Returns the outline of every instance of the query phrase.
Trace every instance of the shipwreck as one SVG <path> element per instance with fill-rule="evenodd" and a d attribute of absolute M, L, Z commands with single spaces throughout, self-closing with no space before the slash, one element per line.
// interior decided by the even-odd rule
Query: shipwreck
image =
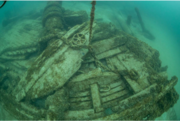
<path fill-rule="evenodd" d="M 177 101 L 179 96 L 174 87 L 179 79 L 175 75 L 168 81 L 167 68 L 161 66 L 161 62 L 159 58 L 159 52 L 135 37 L 117 29 L 111 24 L 94 21 L 95 7 L 96 1 L 92 2 L 91 16 L 89 23 L 88 14 L 84 11 L 75 11 L 67 10 L 62 7 L 62 1 L 53 1 L 47 3 L 42 16 L 42 26 L 41 38 L 35 42 L 21 42 L 14 47 L 10 46 L 2 50 L 0 54 L 0 102 L 2 106 L 14 119 L 25 120 L 127 120 L 153 120 L 173 106 Z"/>

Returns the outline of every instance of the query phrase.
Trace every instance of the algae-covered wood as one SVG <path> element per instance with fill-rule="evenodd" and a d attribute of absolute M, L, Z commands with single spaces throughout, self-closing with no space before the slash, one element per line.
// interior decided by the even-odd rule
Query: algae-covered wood
<path fill-rule="evenodd" d="M 17 100 L 19 101 L 25 97 L 26 95 L 30 98 L 36 98 L 41 97 L 49 93 L 50 93 L 58 88 L 62 87 L 67 80 L 80 68 L 81 64 L 81 59 L 88 51 L 89 50 L 85 49 L 74 50 L 67 45 L 61 40 L 55 40 L 50 44 L 36 60 L 33 64 L 32 66 L 21 80 L 15 90 L 13 94 L 15 95 Z M 83 27 L 82 24 L 80 27 L 76 26 L 70 30 L 70 33 L 67 33 L 63 38 L 67 39 L 71 39 L 73 33 L 74 35 L 78 29 L 79 32 L 80 31 L 84 31 L 86 41 L 85 45 L 88 44 L 88 32 L 86 28 L 83 23 Z"/>
<path fill-rule="evenodd" d="M 115 28 L 112 23 L 94 22 L 95 1 L 92 1 L 91 22 L 87 22 L 87 15 L 85 11 L 77 12 L 65 10 L 62 6 L 62 1 L 50 1 L 45 8 L 42 18 L 43 31 L 39 33 L 42 37 L 35 42 L 34 47 L 30 44 L 17 44 L 1 51 L 0 58 L 0 101 L 4 109 L 13 116 L 19 120 L 153 120 L 174 105 L 177 101 L 179 96 L 174 88 L 178 80 L 176 76 L 168 80 L 167 70 L 167 66 L 162 67 L 159 57 L 159 52 L 140 40 Z"/>

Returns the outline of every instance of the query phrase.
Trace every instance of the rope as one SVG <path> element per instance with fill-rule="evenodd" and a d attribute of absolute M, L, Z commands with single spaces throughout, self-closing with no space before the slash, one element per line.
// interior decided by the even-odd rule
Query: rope
<path fill-rule="evenodd" d="M 89 41 L 91 41 L 92 28 L 94 19 L 94 15 L 95 11 L 94 13 L 95 9 L 96 1 L 95 0 L 91 2 L 92 6 L 91 11 L 90 17 L 91 15 L 90 26 L 90 30 Z"/>

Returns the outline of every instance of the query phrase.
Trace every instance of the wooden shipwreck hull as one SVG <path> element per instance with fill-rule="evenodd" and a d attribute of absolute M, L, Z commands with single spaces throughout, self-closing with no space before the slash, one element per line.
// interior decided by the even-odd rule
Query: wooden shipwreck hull
<path fill-rule="evenodd" d="M 178 80 L 176 76 L 173 76 L 169 81 L 166 69 L 166 67 L 161 67 L 161 62 L 159 59 L 159 52 L 149 46 L 145 43 L 140 41 L 136 38 L 114 28 L 112 25 L 104 23 L 94 23 L 92 27 L 93 31 L 93 36 L 91 40 L 89 40 L 89 29 L 88 22 L 84 22 L 84 18 L 78 17 L 78 14 L 68 16 L 68 12 L 64 13 L 64 17 L 69 23 L 73 23 L 70 18 L 75 17 L 77 21 L 81 20 L 79 25 L 69 24 L 74 27 L 67 30 L 65 29 L 63 15 L 62 16 L 63 10 L 61 7 L 62 3 L 58 1 L 54 2 L 48 2 L 43 19 L 43 25 L 45 28 L 44 35 L 39 41 L 38 46 L 42 52 L 38 55 L 32 64 L 27 71 L 22 74 L 17 73 L 10 69 L 8 70 L 5 65 L 0 65 L 0 70 L 3 74 L 0 77 L 0 102 L 3 107 L 3 109 L 10 113 L 14 119 L 27 120 L 97 120 L 153 120 L 173 106 L 179 98 L 179 96 L 174 88 Z M 13 58 L 8 55 L 8 59 L 12 61 L 16 59 L 19 55 L 14 53 Z M 23 72 L 22 68 L 16 68 L 19 72 Z M 6 53 L 4 52 L 1 56 L 6 59 L 5 57 Z M 84 12 L 82 16 L 86 16 Z"/>
<path fill-rule="evenodd" d="M 105 66 L 103 69 L 102 65 L 97 68 L 92 58 L 87 55 L 83 62 L 81 67 L 69 80 L 63 87 L 58 89 L 54 93 L 50 94 L 45 97 L 34 100 L 23 100 L 18 102 L 12 97 L 11 93 L 9 94 L 1 88 L 1 101 L 3 105 L 6 110 L 14 115 L 18 119 L 64 119 L 68 120 L 83 119 L 101 119 L 99 120 L 131 119 L 135 120 L 150 119 L 152 120 L 159 116 L 166 111 L 176 103 L 179 97 L 177 93 L 174 88 L 178 80 L 175 76 L 168 80 L 167 77 L 167 72 L 163 70 L 161 66 L 151 66 L 156 64 L 157 61 L 151 61 L 154 60 L 158 60 L 158 52 L 150 47 L 144 43 L 137 40 L 134 37 L 128 36 L 128 40 L 132 40 L 126 42 L 126 44 L 119 45 L 118 47 L 113 48 L 111 44 L 106 42 L 109 46 L 107 51 L 104 51 L 105 54 L 118 48 L 123 48 L 123 51 L 117 51 L 120 53 L 110 55 L 104 54 L 108 56 L 98 60 Z M 127 45 L 130 46 L 134 45 L 134 41 L 137 43 L 142 45 L 137 52 L 142 51 L 142 47 L 147 50 L 149 50 L 149 54 L 146 50 L 147 57 L 146 55 L 134 56 L 137 54 L 131 52 L 131 50 L 126 48 Z M 38 100 L 41 100 L 41 104 L 43 101 L 44 103 L 43 107 L 38 105 Z M 149 59 L 142 60 L 140 56 L 145 56 Z M 100 44 L 101 40 L 92 44 L 93 45 L 99 42 Z M 99 52 L 96 49 L 95 53 Z M 97 48 L 101 50 L 101 47 Z"/>
<path fill-rule="evenodd" d="M 108 72 L 102 73 L 100 69 L 95 70 L 86 74 L 86 81 L 80 83 L 82 74 L 74 79 L 69 83 L 67 88 L 71 87 L 69 91 L 69 101 L 68 110 L 64 111 L 64 119 L 69 120 L 74 119 L 72 120 L 79 119 L 88 119 L 113 120 L 117 119 L 121 120 L 128 119 L 138 120 L 147 119 L 152 120 L 161 115 L 163 112 L 168 110 L 177 101 L 179 96 L 173 87 L 177 82 L 177 78 L 175 77 L 168 81 L 163 83 L 155 83 L 140 91 L 136 93 L 129 90 L 123 81 L 128 81 L 122 79 L 116 74 Z M 61 115 L 58 111 L 55 116 L 54 112 L 49 116 L 49 110 L 45 108 L 40 108 L 36 105 L 29 102 L 18 102 L 13 100 L 12 96 L 5 91 L 1 90 L 1 102 L 3 103 L 3 107 L 10 113 L 14 115 L 18 119 L 22 119 L 26 120 L 31 119 L 33 120 L 38 119 L 56 119 L 57 115 Z M 49 104 L 59 106 L 61 102 L 54 103 Z M 64 96 L 60 98 L 65 98 Z"/>

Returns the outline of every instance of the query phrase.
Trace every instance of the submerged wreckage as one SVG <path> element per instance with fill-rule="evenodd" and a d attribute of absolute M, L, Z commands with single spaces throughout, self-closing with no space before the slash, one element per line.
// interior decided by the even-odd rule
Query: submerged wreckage
<path fill-rule="evenodd" d="M 0 102 L 5 110 L 15 119 L 32 120 L 40 119 L 38 120 L 60 120 L 64 119 L 69 120 L 81 119 L 120 120 L 126 119 L 139 120 L 145 119 L 152 120 L 159 116 L 166 111 L 176 103 L 179 97 L 174 88 L 178 80 L 176 76 L 172 77 L 169 81 L 167 76 L 166 67 L 161 67 L 161 62 L 159 59 L 159 52 L 149 46 L 145 43 L 130 35 L 118 30 L 111 24 L 93 22 L 95 2 L 92 2 L 91 21 L 89 28 L 87 13 L 82 11 L 78 12 L 74 12 L 62 9 L 62 1 L 48 2 L 43 14 L 42 20 L 43 30 L 42 38 L 38 41 L 36 45 L 22 46 L 9 49 L 5 49 L 1 52 L 0 59 L 1 64 L 0 69 L 1 73 L 0 78 Z M 12 68 L 7 68 L 9 64 Z"/>

